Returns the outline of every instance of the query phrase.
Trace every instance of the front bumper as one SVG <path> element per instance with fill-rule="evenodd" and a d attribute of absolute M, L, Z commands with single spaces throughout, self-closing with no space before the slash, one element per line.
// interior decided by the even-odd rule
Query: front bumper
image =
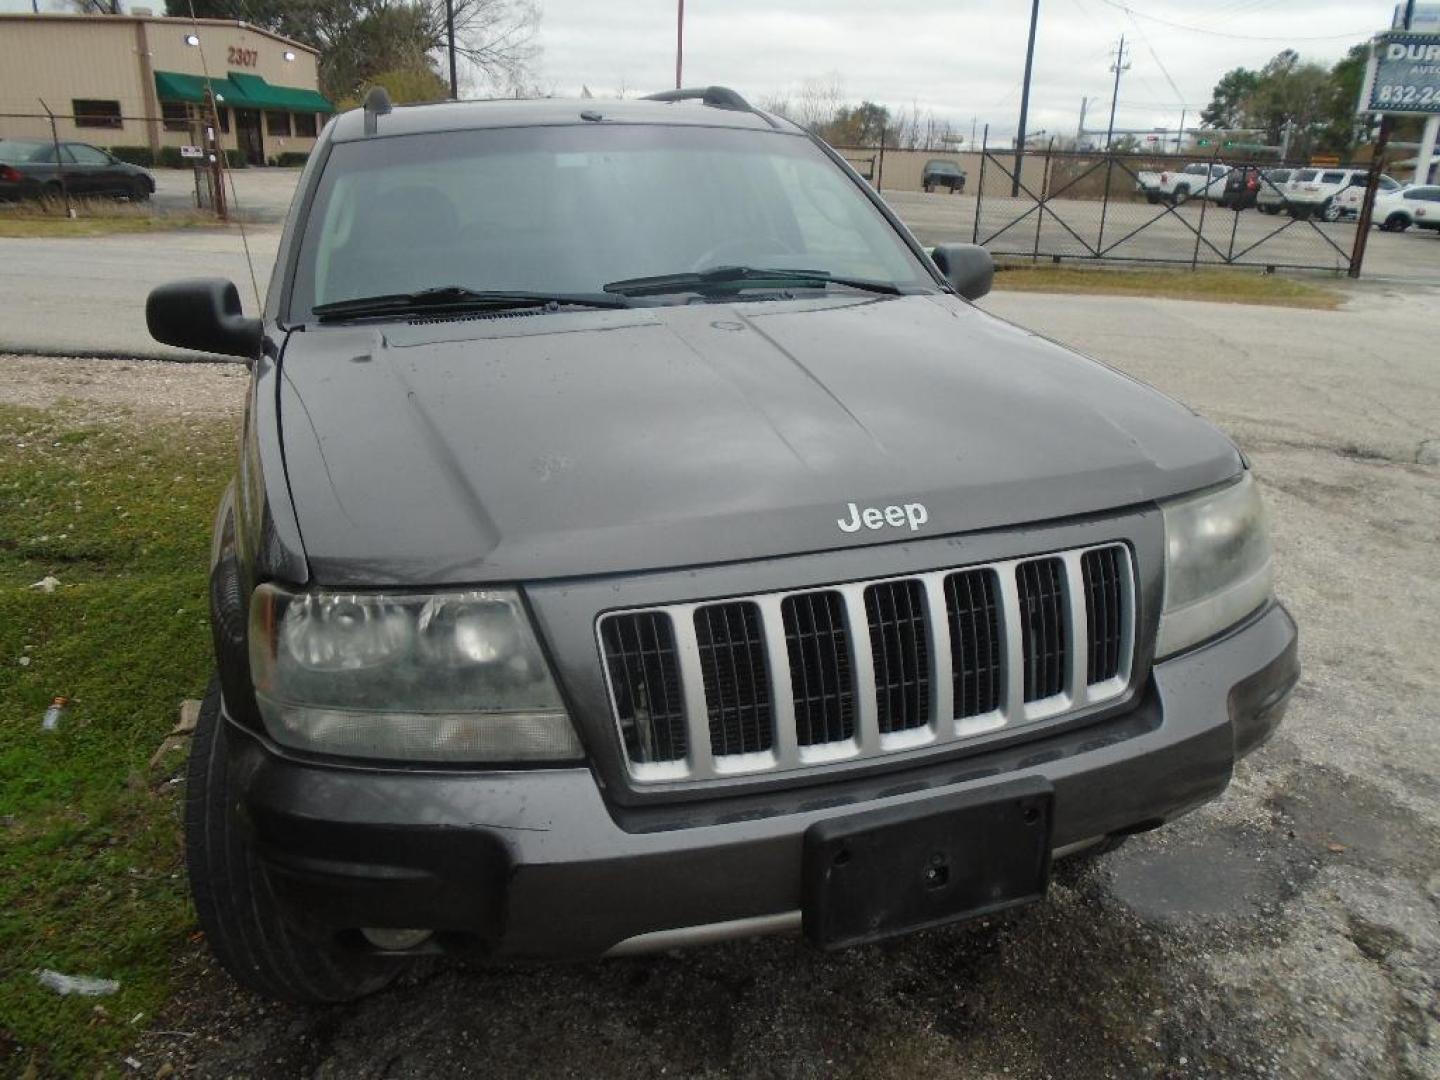
<path fill-rule="evenodd" d="M 320 934 L 374 927 L 431 928 L 438 947 L 498 956 L 581 957 L 626 950 L 640 940 L 674 941 L 669 931 L 726 924 L 755 931 L 783 924 L 801 905 L 801 856 L 805 829 L 820 820 L 1031 776 L 1044 777 L 1054 790 L 1054 847 L 1058 852 L 1099 838 L 1154 828 L 1221 794 L 1236 760 L 1261 745 L 1279 723 L 1299 674 L 1296 626 L 1282 607 L 1274 603 L 1219 639 L 1153 666 L 1148 684 L 1130 712 L 1019 745 L 889 773 L 726 799 L 623 810 L 607 800 L 593 772 L 584 768 L 474 773 L 342 767 L 292 760 L 239 724 L 226 725 L 243 809 L 272 885 L 298 918 Z"/>

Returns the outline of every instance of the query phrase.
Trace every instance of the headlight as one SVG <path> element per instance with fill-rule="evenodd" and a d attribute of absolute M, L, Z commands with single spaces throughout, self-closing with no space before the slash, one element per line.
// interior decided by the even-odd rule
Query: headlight
<path fill-rule="evenodd" d="M 276 741 L 300 749 L 361 757 L 441 761 L 506 762 L 579 759 L 583 752 L 517 594 L 500 589 L 438 594 L 290 592 L 269 584 L 257 589 L 251 603 L 249 645 L 252 676 L 265 726 Z"/>
<path fill-rule="evenodd" d="M 1272 595 L 1272 564 L 1263 506 L 1249 471 L 1237 482 L 1226 488 L 1162 505 L 1167 545 L 1164 606 L 1156 644 L 1156 659 L 1178 652 L 1227 628 L 1264 604 Z"/>

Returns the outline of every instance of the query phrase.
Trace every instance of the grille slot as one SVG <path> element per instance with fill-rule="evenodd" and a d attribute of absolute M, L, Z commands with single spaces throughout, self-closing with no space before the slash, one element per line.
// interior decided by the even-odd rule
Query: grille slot
<path fill-rule="evenodd" d="M 879 731 L 884 734 L 921 727 L 930 721 L 930 682 L 928 637 L 926 624 L 924 586 L 914 579 L 872 585 L 865 590 L 865 605 L 872 651 Z"/>
<path fill-rule="evenodd" d="M 954 711 L 957 718 L 971 717 L 996 710 L 1000 707 L 1002 686 L 1000 609 L 998 580 L 992 570 L 978 570 L 952 574 L 945 579 L 945 597 L 949 622 Z"/>
<path fill-rule="evenodd" d="M 1068 715 L 1126 697 L 1133 686 L 1137 595 L 1131 549 L 1112 543 L 979 565 L 718 600 L 665 604 L 602 615 L 597 629 L 611 705 L 632 778 L 641 783 L 706 780 L 743 774 L 790 772 L 846 760 L 870 759 L 977 738 L 991 732 Z"/>
<path fill-rule="evenodd" d="M 607 618 L 600 627 L 615 708 L 628 758 L 638 764 L 678 761 L 687 757 L 688 742 L 679 663 L 670 616 L 662 612 L 636 612 Z"/>
<path fill-rule="evenodd" d="M 1030 702 L 1060 694 L 1065 688 L 1067 660 L 1067 614 L 1064 589 L 1064 564 L 1058 557 L 1022 562 L 1016 569 L 1023 645 L 1024 683 L 1024 700 Z"/>
<path fill-rule="evenodd" d="M 1115 677 L 1120 672 L 1123 631 L 1122 586 L 1119 549 L 1111 547 L 1086 552 L 1082 558 L 1082 573 L 1087 605 L 1086 622 L 1088 645 L 1087 684 L 1094 685 Z"/>
<path fill-rule="evenodd" d="M 693 614 L 707 709 L 711 751 L 717 757 L 770 750 L 774 742 L 770 681 L 766 661 L 765 644 L 757 605 L 750 601 L 698 607 Z"/>
<path fill-rule="evenodd" d="M 802 747 L 848 740 L 855 735 L 855 693 L 851 669 L 850 646 L 842 596 L 833 590 L 789 595 L 780 606 L 790 668 L 797 744 Z"/>

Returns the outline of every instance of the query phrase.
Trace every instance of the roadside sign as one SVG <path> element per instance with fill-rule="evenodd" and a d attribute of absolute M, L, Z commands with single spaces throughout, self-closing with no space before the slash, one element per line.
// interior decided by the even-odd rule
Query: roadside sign
<path fill-rule="evenodd" d="M 198 159 L 204 156 L 202 148 L 191 145 L 182 145 L 180 148 L 180 154 L 182 158 L 188 158 Z"/>
<path fill-rule="evenodd" d="M 1440 115 L 1440 33 L 1402 32 L 1381 33 L 1373 40 L 1357 112 L 1364 113 Z"/>
<path fill-rule="evenodd" d="M 1335 155 L 1312 155 L 1309 161 L 1309 165 L 1317 167 L 1334 167 L 1340 165 L 1340 158 Z"/>

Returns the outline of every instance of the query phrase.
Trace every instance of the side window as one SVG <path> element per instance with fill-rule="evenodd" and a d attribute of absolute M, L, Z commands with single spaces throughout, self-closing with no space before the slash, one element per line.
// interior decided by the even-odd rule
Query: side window
<path fill-rule="evenodd" d="M 1321 177 L 1320 182 L 1327 184 L 1338 184 L 1344 182 L 1346 173 L 1338 171 L 1325 172 Z"/>
<path fill-rule="evenodd" d="M 66 144 L 66 148 L 77 165 L 106 165 L 110 163 L 109 157 L 98 149 L 84 144 Z"/>

